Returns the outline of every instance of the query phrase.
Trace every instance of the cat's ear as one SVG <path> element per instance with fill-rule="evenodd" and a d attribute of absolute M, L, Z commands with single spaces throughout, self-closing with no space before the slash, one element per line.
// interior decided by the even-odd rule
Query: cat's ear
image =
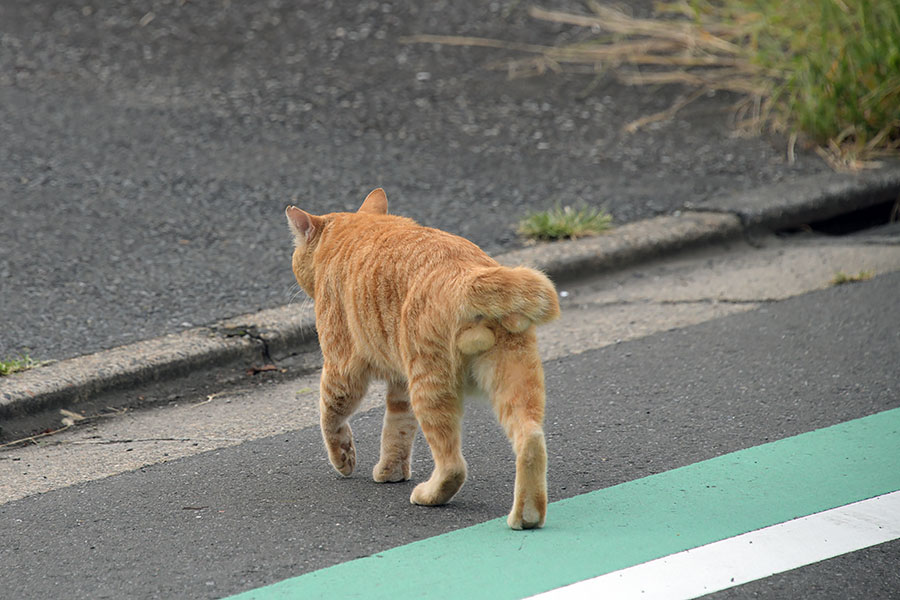
<path fill-rule="evenodd" d="M 321 226 L 321 218 L 309 214 L 293 206 L 288 206 L 285 212 L 290 228 L 296 237 L 308 241 L 316 232 Z"/>
<path fill-rule="evenodd" d="M 361 206 L 358 210 L 358 213 L 377 214 L 383 215 L 388 213 L 388 204 L 385 192 L 382 188 L 377 188 L 369 193 Z"/>

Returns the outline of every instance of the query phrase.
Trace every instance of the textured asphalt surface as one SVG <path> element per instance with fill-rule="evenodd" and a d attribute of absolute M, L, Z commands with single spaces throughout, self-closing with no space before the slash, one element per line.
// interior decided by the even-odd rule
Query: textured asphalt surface
<path fill-rule="evenodd" d="M 376 458 L 381 415 L 377 408 L 354 419 L 360 465 L 354 477 L 339 479 L 325 461 L 317 428 L 307 428 L 0 505 L 0 522 L 6 524 L 0 554 L 4 591 L 13 598 L 219 597 L 500 516 L 508 510 L 514 464 L 507 442 L 487 408 L 474 406 L 467 412 L 465 449 L 471 478 L 450 506 L 430 509 L 409 505 L 408 496 L 414 483 L 431 469 L 421 439 L 414 461 L 414 481 L 392 485 L 374 485 L 367 475 Z M 756 310 L 547 362 L 549 485 L 553 501 L 898 406 L 900 339 L 893 310 L 900 287 L 900 274 L 888 274 L 860 284 L 841 286 L 770 304 Z M 720 593 L 721 598 L 783 597 L 892 598 L 900 587 L 900 543 L 892 542 Z"/>
<path fill-rule="evenodd" d="M 581 40 L 586 31 L 532 20 L 521 2 L 313 2 L 193 0 L 114 1 L 8 0 L 0 8 L 0 358 L 24 352 L 39 360 L 66 358 L 289 302 L 296 291 L 289 267 L 290 240 L 282 216 L 285 204 L 295 203 L 314 212 L 353 210 L 372 187 L 385 186 L 394 212 L 469 237 L 492 253 L 516 247 L 515 223 L 526 211 L 579 202 L 608 208 L 618 224 L 670 212 L 758 186 L 828 171 L 818 158 L 802 151 L 795 165 L 785 163 L 783 141 L 732 136 L 733 96 L 702 97 L 674 119 L 632 136 L 620 132 L 625 123 L 670 106 L 685 90 L 675 87 L 627 88 L 611 77 L 558 74 L 513 80 L 484 66 L 511 54 L 497 50 L 401 43 L 400 37 L 418 34 L 458 34 L 544 44 Z M 544 2 L 545 7 L 584 11 L 577 2 Z M 638 1 L 631 8 L 646 15 L 650 2 Z"/>

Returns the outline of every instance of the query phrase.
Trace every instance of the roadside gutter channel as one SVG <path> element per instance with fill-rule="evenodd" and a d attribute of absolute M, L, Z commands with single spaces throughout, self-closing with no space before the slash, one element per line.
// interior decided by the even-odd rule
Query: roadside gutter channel
<path fill-rule="evenodd" d="M 308 302 L 305 306 L 290 305 L 226 319 L 217 323 L 49 364 L 0 379 L 0 442 L 28 435 L 59 423 L 59 409 L 78 411 L 88 400 L 95 402 L 104 395 L 212 369 L 280 360 L 304 349 L 314 349 L 317 340 L 313 312 Z M 740 237 L 761 230 L 776 231 L 819 221 L 900 200 L 900 168 L 886 168 L 853 176 L 836 173 L 767 186 L 722 199 L 710 199 L 689 205 L 686 211 L 619 226 L 603 236 L 531 246 L 495 257 L 502 265 L 526 265 L 542 270 L 557 283 L 571 281 L 587 275 L 608 272 L 664 255 Z"/>

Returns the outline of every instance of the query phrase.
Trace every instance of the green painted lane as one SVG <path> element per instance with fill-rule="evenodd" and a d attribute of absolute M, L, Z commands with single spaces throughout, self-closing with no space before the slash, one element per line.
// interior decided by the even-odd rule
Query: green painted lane
<path fill-rule="evenodd" d="M 271 600 L 291 598 L 469 598 L 518 599 L 747 532 L 900 489 L 900 412 L 899 408 L 737 452 L 550 504 L 546 529 L 519 533 L 508 529 L 502 518 L 416 542 L 233 596 L 232 600 Z"/>

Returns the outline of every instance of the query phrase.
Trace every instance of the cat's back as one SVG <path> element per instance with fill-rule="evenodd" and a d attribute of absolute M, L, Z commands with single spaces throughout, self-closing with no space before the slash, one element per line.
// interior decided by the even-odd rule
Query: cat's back
<path fill-rule="evenodd" d="M 326 253 L 339 258 L 346 265 L 351 264 L 372 276 L 384 271 L 389 271 L 392 277 L 418 277 L 437 271 L 456 272 L 483 266 L 494 266 L 498 264 L 473 243 L 466 239 L 441 230 L 425 227 L 408 218 L 394 215 L 372 215 L 349 213 L 341 213 L 334 216 L 329 233 Z"/>
<path fill-rule="evenodd" d="M 385 373 L 402 373 L 402 353 L 423 331 L 450 331 L 462 304 L 469 273 L 478 268 L 498 264 L 475 245 L 463 238 L 435 229 L 424 227 L 407 218 L 389 215 L 342 214 L 335 215 L 326 228 L 316 252 L 316 312 L 326 337 L 337 331 L 347 333 L 350 344 L 345 346 Z M 328 316 L 341 315 L 338 320 Z"/>

